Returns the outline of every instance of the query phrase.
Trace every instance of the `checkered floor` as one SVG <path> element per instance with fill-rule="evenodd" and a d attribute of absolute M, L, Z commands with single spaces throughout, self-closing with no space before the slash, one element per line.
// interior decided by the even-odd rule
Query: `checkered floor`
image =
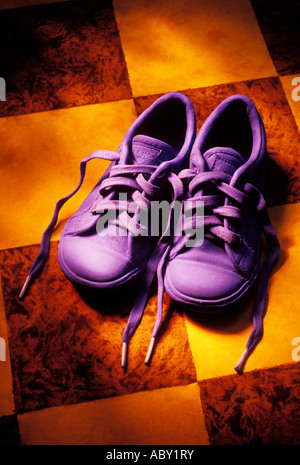
<path fill-rule="evenodd" d="M 66 1 L 59 3 L 48 0 L 2 0 L 0 7 L 0 76 L 6 80 L 6 101 L 0 101 L 0 143 L 1 197 L 0 260 L 1 274 L 0 307 L 0 336 L 6 347 L 6 360 L 0 361 L 0 444 L 7 444 L 200 445 L 231 444 L 300 444 L 300 368 L 297 346 L 300 335 L 299 317 L 300 233 L 300 105 L 296 85 L 300 86 L 300 57 L 299 6 L 297 0 L 183 0 L 102 0 Z M 121 337 L 129 314 L 135 289 L 130 287 L 113 293 L 85 293 L 78 290 L 63 276 L 57 261 L 58 240 L 66 220 L 73 214 L 107 167 L 107 163 L 96 161 L 90 166 L 82 189 L 62 210 L 52 241 L 49 260 L 23 302 L 18 299 L 18 293 L 38 249 L 42 234 L 50 220 L 56 201 L 73 190 L 78 181 L 80 160 L 96 149 L 116 150 L 126 131 L 138 115 L 159 96 L 169 91 L 181 91 L 193 101 L 199 127 L 217 105 L 230 94 L 241 93 L 253 99 L 264 120 L 270 157 L 266 191 L 269 212 L 281 245 L 280 257 L 269 283 L 268 306 L 263 340 L 248 361 L 243 376 L 233 371 L 251 331 L 252 294 L 233 313 L 211 317 L 186 313 L 165 295 L 163 324 L 159 343 L 150 366 L 145 366 L 144 359 L 155 316 L 156 294 L 151 296 L 142 321 L 132 340 L 128 370 L 125 374 L 120 366 Z"/>

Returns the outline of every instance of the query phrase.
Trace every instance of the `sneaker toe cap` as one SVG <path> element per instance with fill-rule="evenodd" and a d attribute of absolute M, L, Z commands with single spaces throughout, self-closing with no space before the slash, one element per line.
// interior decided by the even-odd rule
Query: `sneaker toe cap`
<path fill-rule="evenodd" d="M 126 276 L 133 269 L 133 265 L 126 255 L 118 253 L 111 249 L 103 248 L 93 241 L 86 237 L 74 236 L 65 237 L 59 249 L 59 259 L 61 267 L 65 274 L 72 280 L 79 282 L 82 280 L 82 284 L 88 284 L 101 287 L 101 283 L 105 286 L 113 285 L 117 281 L 122 281 L 122 277 L 126 282 Z"/>
<path fill-rule="evenodd" d="M 239 292 L 242 287 L 245 283 L 245 279 L 232 270 L 224 268 L 224 269 L 209 264 L 175 259 L 168 264 L 166 271 L 166 289 L 172 297 L 183 302 L 190 303 L 217 304 L 222 302 L 222 300 L 234 299 L 234 295 Z"/>

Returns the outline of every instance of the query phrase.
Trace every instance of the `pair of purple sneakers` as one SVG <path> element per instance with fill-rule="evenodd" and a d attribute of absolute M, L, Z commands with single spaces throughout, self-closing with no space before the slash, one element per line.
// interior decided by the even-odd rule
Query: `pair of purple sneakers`
<path fill-rule="evenodd" d="M 156 274 L 158 286 L 157 316 L 145 363 L 150 361 L 162 316 L 162 306 L 164 289 L 175 300 L 206 311 L 220 310 L 238 301 L 249 289 L 259 276 L 256 300 L 253 311 L 253 329 L 244 352 L 235 370 L 241 373 L 246 360 L 262 337 L 265 306 L 268 280 L 278 254 L 279 244 L 269 219 L 263 193 L 267 161 L 265 130 L 261 118 L 251 100 L 243 95 L 235 95 L 224 100 L 208 118 L 197 135 L 194 110 L 191 101 L 184 94 L 173 92 L 161 97 L 140 115 L 127 132 L 117 152 L 98 151 L 81 161 L 80 167 L 81 177 L 77 188 L 69 195 L 58 202 L 52 219 L 42 238 L 40 252 L 31 269 L 20 294 L 22 298 L 31 280 L 43 266 L 48 256 L 51 235 L 57 221 L 59 211 L 65 202 L 79 190 L 84 178 L 86 165 L 92 158 L 110 159 L 110 166 L 75 214 L 67 222 L 60 239 L 58 257 L 63 272 L 73 283 L 98 288 L 111 288 L 127 283 L 138 276 L 139 282 L 136 299 L 123 335 L 122 366 L 126 367 L 128 344 L 142 317 L 151 284 Z M 259 259 L 262 231 L 267 239 L 268 253 L 261 269 Z M 198 207 L 204 204 L 204 214 L 199 213 Z M 177 207 L 184 204 L 186 208 L 179 211 Z"/>

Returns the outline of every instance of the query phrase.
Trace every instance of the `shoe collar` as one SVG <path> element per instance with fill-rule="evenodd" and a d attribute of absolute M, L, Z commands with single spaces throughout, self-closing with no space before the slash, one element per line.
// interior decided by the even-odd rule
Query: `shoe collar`
<path fill-rule="evenodd" d="M 258 169 L 265 162 L 266 142 L 265 130 L 260 116 L 254 104 L 250 98 L 239 94 L 236 94 L 224 100 L 211 114 L 204 123 L 197 136 L 191 152 L 190 161 L 190 168 L 196 170 L 196 172 L 201 172 L 206 170 L 205 158 L 213 152 L 217 153 L 224 150 L 233 154 L 238 158 L 242 157 L 245 161 L 234 171 L 230 185 L 234 185 L 242 176 L 250 174 Z M 231 148 L 223 147 L 224 148 L 216 147 L 207 149 L 205 146 L 207 142 L 208 136 L 214 126 L 224 113 L 233 103 L 239 101 L 245 104 L 248 117 L 252 133 L 252 138 L 253 142 L 251 152 L 247 159 L 242 154 Z"/>
<path fill-rule="evenodd" d="M 143 129 L 150 115 L 170 102 L 178 101 L 178 104 L 182 103 L 185 108 L 185 122 L 186 128 L 184 141 L 177 153 L 174 149 L 174 157 L 168 160 L 163 161 L 158 167 L 155 173 L 155 177 L 163 175 L 166 170 L 178 172 L 186 161 L 195 140 L 196 134 L 196 120 L 194 110 L 192 103 L 188 97 L 178 92 L 170 92 L 159 98 L 142 113 L 134 122 L 125 135 L 119 147 L 118 152 L 120 156 L 120 164 L 126 164 L 131 157 L 134 139 L 136 142 L 136 137 L 141 137 L 144 133 Z"/>

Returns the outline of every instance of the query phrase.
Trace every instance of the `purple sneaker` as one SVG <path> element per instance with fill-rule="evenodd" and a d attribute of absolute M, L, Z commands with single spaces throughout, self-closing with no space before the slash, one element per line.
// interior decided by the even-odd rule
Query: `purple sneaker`
<path fill-rule="evenodd" d="M 86 165 L 91 159 L 100 158 L 112 161 L 109 167 L 75 214 L 67 222 L 60 238 L 58 256 L 61 269 L 69 279 L 78 284 L 98 288 L 109 288 L 126 283 L 136 276 L 142 274 L 140 288 L 123 337 L 123 352 L 122 365 L 125 366 L 127 345 L 142 316 L 150 285 L 161 260 L 165 260 L 171 245 L 171 236 L 161 231 L 160 236 L 152 236 L 145 215 L 141 218 L 143 209 L 147 210 L 153 200 L 173 202 L 183 198 L 183 185 L 177 174 L 188 162 L 188 158 L 195 139 L 196 125 L 194 110 L 190 99 L 181 93 L 171 92 L 161 97 L 140 115 L 127 132 L 117 152 L 99 151 L 93 153 L 82 161 L 80 165 L 81 179 L 76 189 L 69 195 L 58 202 L 52 219 L 42 238 L 40 252 L 32 266 L 20 294 L 22 298 L 31 279 L 37 274 L 47 260 L 50 244 L 50 238 L 57 221 L 58 213 L 65 202 L 76 193 L 82 184 L 85 175 Z M 107 214 L 107 222 L 101 222 L 103 214 Z M 170 221 L 174 212 L 170 209 Z M 149 209 L 145 214 L 149 217 Z"/>
<path fill-rule="evenodd" d="M 257 279 L 260 268 L 260 258 L 261 234 L 263 230 L 268 244 L 268 254 L 261 269 L 253 315 L 253 329 L 242 357 L 235 368 L 237 372 L 242 372 L 246 360 L 261 339 L 263 331 L 263 322 L 268 280 L 279 251 L 279 244 L 269 219 L 263 193 L 267 162 L 266 139 L 262 121 L 252 101 L 245 96 L 235 95 L 224 100 L 215 110 L 206 121 L 199 132 L 190 156 L 190 168 L 182 171 L 180 177 L 188 181 L 188 192 L 185 200 L 204 201 L 204 238 L 201 245 L 187 248 L 188 235 L 176 238 L 165 273 L 165 287 L 170 297 L 177 301 L 199 307 L 206 311 L 225 307 L 239 300 L 249 289 Z M 197 228 L 197 219 L 194 213 L 193 222 Z"/>

